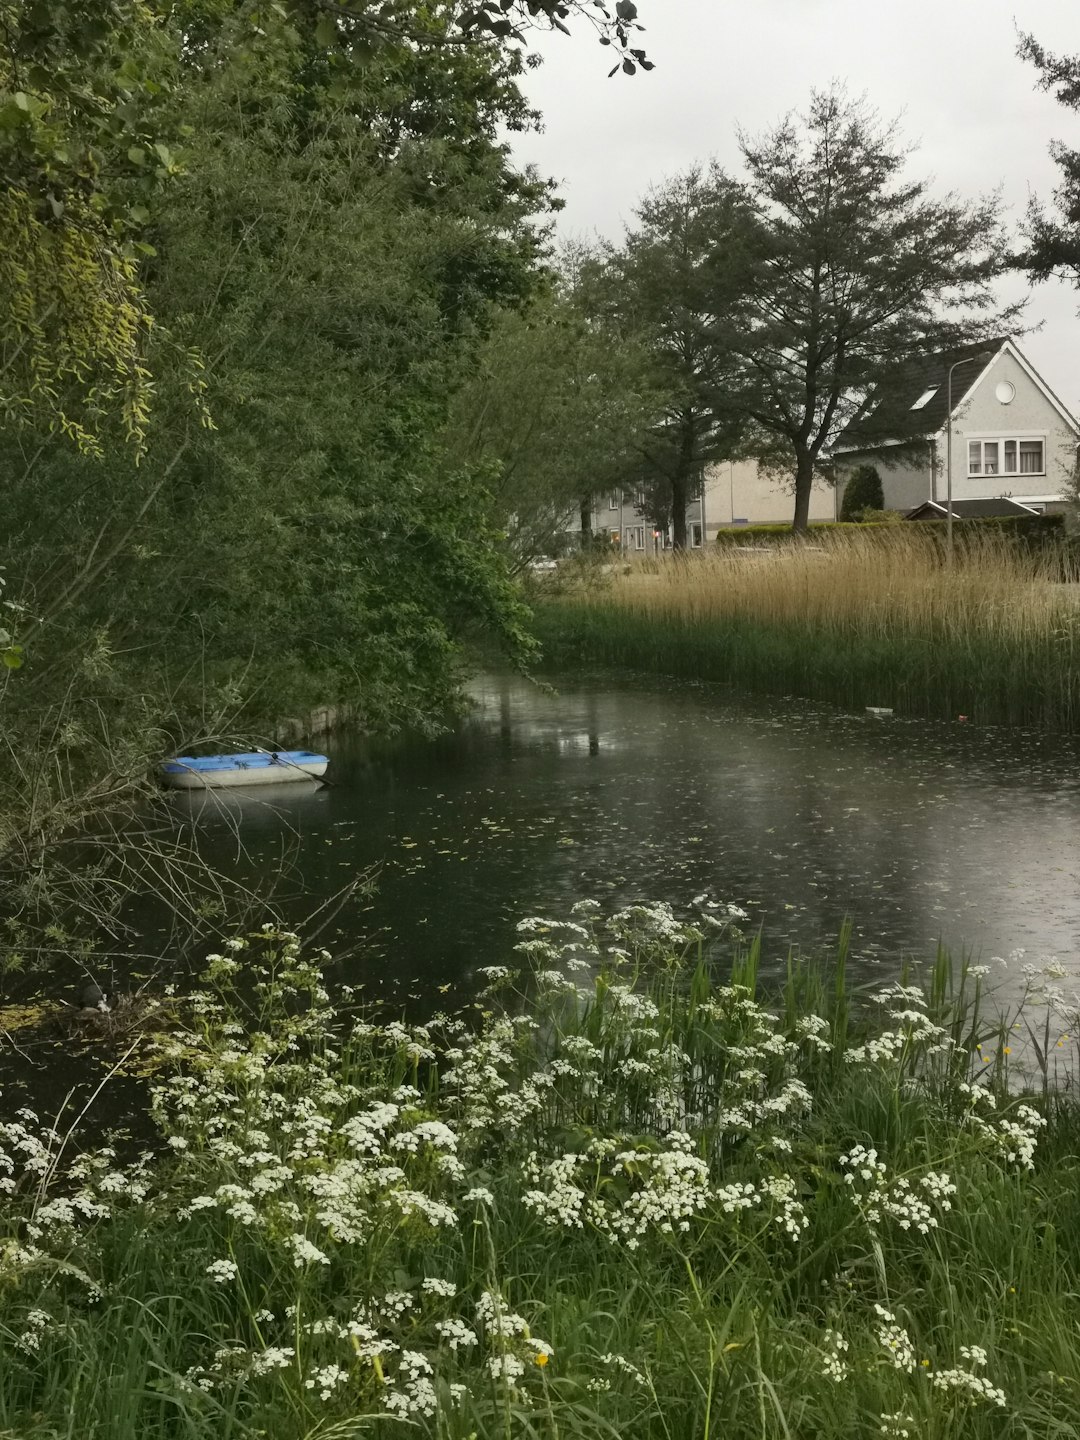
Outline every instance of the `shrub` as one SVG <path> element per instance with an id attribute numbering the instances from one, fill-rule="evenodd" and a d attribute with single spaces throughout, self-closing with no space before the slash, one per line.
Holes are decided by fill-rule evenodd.
<path id="1" fill-rule="evenodd" d="M 841 521 L 858 521 L 865 511 L 884 511 L 883 487 L 879 473 L 875 466 L 863 464 L 856 467 L 851 473 L 844 487 L 840 516 Z"/>

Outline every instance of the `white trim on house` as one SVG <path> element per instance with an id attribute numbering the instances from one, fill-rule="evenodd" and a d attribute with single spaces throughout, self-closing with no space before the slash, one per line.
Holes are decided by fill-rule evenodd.
<path id="1" fill-rule="evenodd" d="M 955 422 L 959 406 L 969 400 L 990 372 L 996 360 L 1004 353 L 1010 354 L 1074 432 L 1080 435 L 1080 423 L 1075 416 L 1070 413 L 1026 358 L 1010 337 L 1003 344 L 954 406 L 953 417 Z M 939 434 L 944 434 L 944 428 Z"/>
<path id="2" fill-rule="evenodd" d="M 963 437 L 967 441 L 968 452 L 966 476 L 970 478 L 1046 478 L 1046 471 L 1048 437 L 1046 432 L 1028 432 L 1008 433 L 1002 432 L 991 434 L 965 433 Z M 1010 441 L 1016 445 L 1015 459 L 1018 468 L 1020 463 L 1020 444 L 1025 443 L 1038 443 L 1041 448 L 1041 467 L 1037 470 L 1005 469 L 1001 447 Z M 998 451 L 998 468 L 990 472 L 984 468 L 973 471 L 970 467 L 970 447 L 975 444 L 982 446 L 980 457 L 985 468 L 985 446 L 990 445 L 996 446 Z"/>

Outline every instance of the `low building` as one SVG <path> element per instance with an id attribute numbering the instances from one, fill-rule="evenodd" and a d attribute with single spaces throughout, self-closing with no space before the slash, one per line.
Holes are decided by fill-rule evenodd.
<path id="1" fill-rule="evenodd" d="M 945 506 L 950 486 L 954 501 L 1010 498 L 1039 513 L 1057 513 L 1066 507 L 1075 479 L 1080 428 L 1076 420 L 1010 338 L 1005 337 L 913 359 L 873 391 L 833 448 L 839 504 L 846 476 L 859 464 L 873 464 L 881 476 L 885 508 L 906 512 L 929 503 Z M 948 454 L 950 370 L 952 374 L 952 454 Z"/>
<path id="2" fill-rule="evenodd" d="M 1011 518 L 1036 515 L 1042 512 L 1034 507 L 1008 497 L 1001 497 L 993 499 L 954 500 L 951 508 L 955 520 L 976 519 Z M 914 521 L 941 520 L 948 517 L 948 505 L 934 501 L 927 501 L 905 515 L 905 520 Z"/>

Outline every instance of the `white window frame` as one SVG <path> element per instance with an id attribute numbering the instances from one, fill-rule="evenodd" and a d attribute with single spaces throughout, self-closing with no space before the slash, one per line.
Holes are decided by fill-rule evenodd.
<path id="1" fill-rule="evenodd" d="M 1027 479 L 1046 476 L 1047 438 L 1045 434 L 1018 433 L 996 436 L 966 436 L 967 450 L 967 463 L 966 474 L 969 479 Z M 1031 471 L 1020 471 L 1020 447 L 1022 443 L 1040 445 L 1042 465 L 1040 469 Z M 1004 447 L 1007 443 L 1015 445 L 1016 469 L 1006 471 Z M 997 458 L 997 469 L 993 471 L 986 470 L 986 453 L 988 447 L 993 447 Z M 980 470 L 971 470 L 971 445 L 980 445 Z"/>
<path id="2" fill-rule="evenodd" d="M 609 494 L 608 510 L 617 510 L 621 508 L 621 497 L 616 491 Z"/>
<path id="3" fill-rule="evenodd" d="M 691 548 L 701 548 L 703 541 L 703 528 L 700 521 L 691 521 L 689 527 L 691 538 Z"/>
<path id="4" fill-rule="evenodd" d="M 937 393 L 940 388 L 940 382 L 926 389 L 920 396 L 911 406 L 911 410 L 918 410 L 924 408 Z"/>

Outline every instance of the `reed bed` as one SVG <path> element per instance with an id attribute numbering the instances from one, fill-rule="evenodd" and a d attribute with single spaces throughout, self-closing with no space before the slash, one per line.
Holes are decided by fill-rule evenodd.
<path id="1" fill-rule="evenodd" d="M 388 1435 L 452 1440 L 791 1440 L 797 1436 L 860 1440 L 1062 1440 L 1075 1434 L 1080 1405 L 1078 1107 L 1051 1087 L 1057 1057 L 1075 1058 L 1076 1015 L 1055 990 L 1059 967 L 1032 976 L 1024 1009 L 1004 1020 L 985 1007 L 986 971 L 938 956 L 925 973 L 859 993 L 846 982 L 843 940 L 830 972 L 796 967 L 771 995 L 757 985 L 757 950 L 732 931 L 740 913 L 702 898 L 690 921 L 655 903 L 605 916 L 587 900 L 569 918 L 523 920 L 516 954 L 487 969 L 484 1003 L 423 1026 L 373 1022 L 282 932 L 238 936 L 209 960 L 203 992 L 171 1001 L 171 1031 L 139 1049 L 156 1133 L 146 1148 L 89 1148 L 81 1132 L 21 1110 L 0 1125 L 0 1434 L 27 1440 L 291 1440 Z M 1036 1063 L 1033 1094 L 1022 1094 L 1011 1068 L 1025 1038 Z"/>
<path id="2" fill-rule="evenodd" d="M 562 664 L 574 658 L 718 680 L 856 706 L 881 705 L 912 715 L 951 717 L 961 714 L 986 723 L 1028 724 L 1069 731 L 1080 730 L 1080 587 L 1062 581 L 1059 557 L 1024 554 L 1000 534 L 966 535 L 951 568 L 944 561 L 940 538 L 911 525 L 857 533 L 831 533 L 768 550 L 726 547 L 584 575 L 537 609 L 537 626 L 549 657 Z"/>

